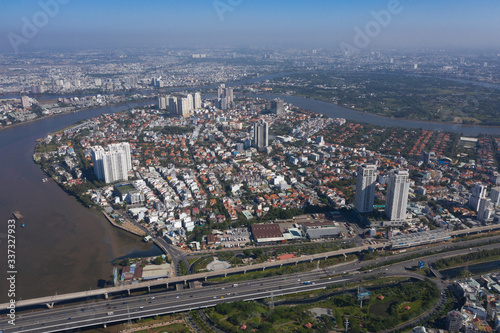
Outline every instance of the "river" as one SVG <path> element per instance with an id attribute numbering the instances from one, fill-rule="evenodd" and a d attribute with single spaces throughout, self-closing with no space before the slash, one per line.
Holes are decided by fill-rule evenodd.
<path id="1" fill-rule="evenodd" d="M 420 121 L 416 121 L 394 118 L 390 118 L 364 112 L 353 110 L 338 106 L 334 104 L 308 98 L 284 95 L 262 94 L 245 94 L 245 96 L 252 96 L 259 97 L 271 100 L 277 97 L 284 99 L 288 103 L 292 104 L 298 107 L 309 110 L 335 118 L 344 118 L 348 120 L 387 127 L 393 127 L 414 128 L 435 131 L 442 131 L 453 132 L 471 136 L 476 136 L 481 134 L 496 135 L 500 135 L 500 127 L 439 123 Z"/>
<path id="2" fill-rule="evenodd" d="M 7 221 L 12 218 L 12 211 L 19 210 L 24 217 L 25 228 L 17 227 L 16 232 L 16 300 L 98 288 L 99 280 L 110 280 L 112 273 L 111 261 L 116 258 L 127 256 L 154 255 L 161 254 L 160 249 L 150 243 L 146 244 L 140 238 L 111 226 L 100 213 L 85 208 L 62 190 L 55 182 L 41 182 L 45 175 L 33 161 L 32 156 L 35 140 L 44 137 L 49 133 L 70 125 L 80 120 L 96 116 L 103 113 L 110 113 L 128 109 L 138 105 L 137 103 L 106 107 L 42 119 L 37 121 L 20 125 L 0 131 L 0 187 L 0 246 L 2 255 L 0 255 L 1 278 L 0 285 L 0 302 L 7 302 L 6 266 L 7 262 Z"/>

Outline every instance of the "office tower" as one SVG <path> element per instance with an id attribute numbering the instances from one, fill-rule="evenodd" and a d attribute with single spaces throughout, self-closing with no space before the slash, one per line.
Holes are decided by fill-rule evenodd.
<path id="1" fill-rule="evenodd" d="M 371 212 L 373 209 L 375 190 L 375 186 L 377 175 L 377 167 L 374 165 L 365 165 L 365 164 L 358 167 L 357 170 L 356 192 L 355 195 L 355 207 L 358 212 L 361 213 Z"/>
<path id="2" fill-rule="evenodd" d="M 23 109 L 28 109 L 31 105 L 30 101 L 28 96 L 22 96 L 21 99 L 21 101 Z"/>
<path id="3" fill-rule="evenodd" d="M 268 123 L 263 120 L 260 120 L 260 121 L 254 124 L 254 146 L 258 148 L 263 148 L 268 146 Z"/>
<path id="4" fill-rule="evenodd" d="M 177 114 L 178 114 L 185 118 L 190 116 L 191 112 L 190 108 L 189 107 L 189 102 L 188 98 L 184 97 L 177 99 Z"/>
<path id="5" fill-rule="evenodd" d="M 495 207 L 499 207 L 500 205 L 500 187 L 494 187 L 493 189 L 492 187 L 490 194 L 490 198 L 492 202 Z"/>
<path id="6" fill-rule="evenodd" d="M 409 176 L 409 172 L 405 170 L 397 169 L 391 172 L 389 176 L 388 181 L 385 212 L 387 216 L 391 221 L 395 221 L 402 220 L 406 219 L 406 212 L 408 200 L 409 189 L 410 183 Z"/>
<path id="7" fill-rule="evenodd" d="M 193 108 L 196 110 L 200 110 L 201 108 L 201 96 L 200 92 L 196 92 L 193 96 Z"/>
<path id="8" fill-rule="evenodd" d="M 175 97 L 169 97 L 169 112 L 174 114 L 178 114 L 177 105 L 177 98 Z"/>
<path id="9" fill-rule="evenodd" d="M 230 87 L 225 87 L 225 84 L 221 84 L 218 89 L 218 105 L 221 110 L 225 110 L 229 108 L 233 103 L 233 89 Z"/>
<path id="10" fill-rule="evenodd" d="M 159 109 L 161 109 L 162 110 L 167 109 L 167 101 L 168 101 L 166 96 L 159 96 L 158 99 L 158 103 Z"/>
<path id="11" fill-rule="evenodd" d="M 324 137 L 322 136 L 317 136 L 315 141 L 319 146 L 323 146 L 325 144 Z"/>
<path id="12" fill-rule="evenodd" d="M 475 183 L 475 184 L 471 191 L 471 195 L 469 199 L 469 205 L 473 210 L 477 212 L 479 208 L 479 204 L 481 199 L 486 198 L 487 190 L 487 186 L 481 183 Z"/>
<path id="13" fill-rule="evenodd" d="M 271 111 L 276 114 L 279 115 L 283 114 L 284 112 L 284 102 L 282 99 L 278 98 L 277 98 L 272 101 L 271 102 Z"/>
<path id="14" fill-rule="evenodd" d="M 91 148 L 92 152 L 92 157 L 95 175 L 99 180 L 103 180 L 107 183 L 111 183 L 122 180 L 128 180 L 128 171 L 132 170 L 130 147 L 129 143 L 119 143 L 117 144 L 110 144 L 106 149 L 100 146 L 95 146 Z"/>

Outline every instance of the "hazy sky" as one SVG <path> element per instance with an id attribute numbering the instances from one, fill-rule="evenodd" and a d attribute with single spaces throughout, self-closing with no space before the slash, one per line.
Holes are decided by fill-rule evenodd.
<path id="1" fill-rule="evenodd" d="M 355 44 L 356 29 L 372 28 L 368 48 L 403 47 L 451 47 L 496 48 L 500 46 L 500 0 L 473 1 L 469 0 L 348 0 L 311 0 L 307 1 L 281 0 L 146 0 L 139 1 L 115 0 L 0 0 L 0 49 L 11 51 L 13 42 L 20 51 L 41 49 L 47 47 L 67 46 L 87 48 L 108 46 L 113 47 L 146 46 L 156 45 L 161 47 L 190 46 L 194 47 L 251 46 L 321 47 L 338 49 L 341 42 Z M 384 25 L 374 25 L 373 12 L 386 11 L 392 3 L 398 4 L 396 13 L 384 17 Z M 33 23 L 36 31 L 28 29 Z"/>

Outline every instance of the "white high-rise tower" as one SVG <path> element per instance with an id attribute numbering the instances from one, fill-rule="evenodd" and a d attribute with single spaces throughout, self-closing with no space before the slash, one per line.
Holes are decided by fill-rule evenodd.
<path id="1" fill-rule="evenodd" d="M 374 165 L 362 165 L 357 168 L 356 194 L 355 195 L 355 207 L 358 212 L 361 213 L 371 212 L 373 209 L 375 190 L 375 185 L 377 177 L 377 167 Z"/>
<path id="2" fill-rule="evenodd" d="M 268 123 L 263 120 L 261 120 L 261 121 L 254 124 L 254 143 L 255 147 L 259 148 L 263 148 L 268 146 Z"/>
<path id="3" fill-rule="evenodd" d="M 469 199 L 469 205 L 473 210 L 477 212 L 479 209 L 480 200 L 486 198 L 487 192 L 487 186 L 481 183 L 475 183 L 475 184 L 471 191 L 471 195 Z"/>
<path id="4" fill-rule="evenodd" d="M 100 146 L 92 147 L 92 157 L 94 168 L 94 173 L 98 179 L 103 180 L 107 183 L 111 183 L 122 180 L 128 180 L 128 171 L 132 170 L 130 147 L 129 143 L 110 144 L 106 149 Z"/>
<path id="5" fill-rule="evenodd" d="M 406 212 L 408 201 L 409 188 L 410 186 L 409 172 L 405 170 L 397 169 L 391 172 L 389 176 L 388 181 L 385 212 L 387 216 L 391 221 L 395 221 L 402 220 L 406 219 Z"/>

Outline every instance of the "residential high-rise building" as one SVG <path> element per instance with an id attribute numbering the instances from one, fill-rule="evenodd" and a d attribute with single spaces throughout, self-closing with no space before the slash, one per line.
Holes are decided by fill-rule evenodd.
<path id="1" fill-rule="evenodd" d="M 193 108 L 196 110 L 200 110 L 202 105 L 201 96 L 200 92 L 196 92 L 193 96 Z"/>
<path id="2" fill-rule="evenodd" d="M 387 217 L 392 221 L 397 221 L 406 219 L 406 213 L 408 201 L 409 189 L 410 185 L 409 172 L 405 170 L 397 169 L 391 172 L 388 178 L 388 182 L 386 199 L 386 203 L 385 212 Z"/>
<path id="3" fill-rule="evenodd" d="M 186 99 L 187 97 L 188 103 L 188 107 L 190 113 L 194 108 L 194 99 L 192 94 L 187 94 Z"/>
<path id="4" fill-rule="evenodd" d="M 225 110 L 229 108 L 233 103 L 233 89 L 230 87 L 226 87 L 225 84 L 221 84 L 218 89 L 218 105 L 221 110 Z"/>
<path id="5" fill-rule="evenodd" d="M 27 108 L 31 107 L 31 103 L 28 96 L 22 96 L 21 99 L 21 101 L 23 109 L 29 109 Z"/>
<path id="6" fill-rule="evenodd" d="M 191 112 L 189 100 L 187 97 L 182 97 L 177 100 L 177 114 L 178 114 L 185 118 L 190 116 L 191 114 Z"/>
<path id="7" fill-rule="evenodd" d="M 177 105 L 177 97 L 171 96 L 173 97 L 169 97 L 168 104 L 169 102 L 169 112 L 174 114 L 178 114 Z"/>
<path id="8" fill-rule="evenodd" d="M 159 109 L 163 110 L 167 109 L 168 97 L 164 96 L 159 96 L 158 99 L 158 105 Z"/>
<path id="9" fill-rule="evenodd" d="M 99 180 L 103 180 L 107 183 L 111 183 L 123 180 L 128 180 L 128 171 L 132 170 L 130 147 L 129 143 L 119 143 L 115 144 L 110 144 L 106 149 L 100 146 L 96 146 L 92 147 L 92 157 L 95 175 Z"/>
<path id="10" fill-rule="evenodd" d="M 282 99 L 278 98 L 277 98 L 272 101 L 271 102 L 271 111 L 276 114 L 279 115 L 283 114 L 284 112 L 284 102 Z"/>
<path id="11" fill-rule="evenodd" d="M 490 197 L 492 201 L 492 202 L 496 207 L 500 206 L 500 187 L 495 187 L 491 189 L 490 193 Z"/>
<path id="12" fill-rule="evenodd" d="M 263 120 L 260 120 L 260 121 L 254 124 L 254 146 L 258 148 L 263 148 L 268 146 L 268 123 Z"/>
<path id="13" fill-rule="evenodd" d="M 493 216 L 494 212 L 494 205 L 491 199 L 489 198 L 481 198 L 479 201 L 479 205 L 477 214 L 477 218 L 482 221 L 486 221 L 490 219 Z"/>
<path id="14" fill-rule="evenodd" d="M 481 183 L 475 183 L 475 184 L 471 191 L 471 195 L 469 198 L 469 205 L 473 210 L 477 212 L 479 208 L 479 204 L 481 199 L 486 198 L 487 192 L 487 186 Z"/>
<path id="15" fill-rule="evenodd" d="M 358 212 L 361 213 L 371 212 L 373 209 L 375 190 L 375 185 L 377 177 L 377 167 L 374 165 L 362 165 L 357 168 L 356 194 L 355 195 L 355 207 Z"/>

